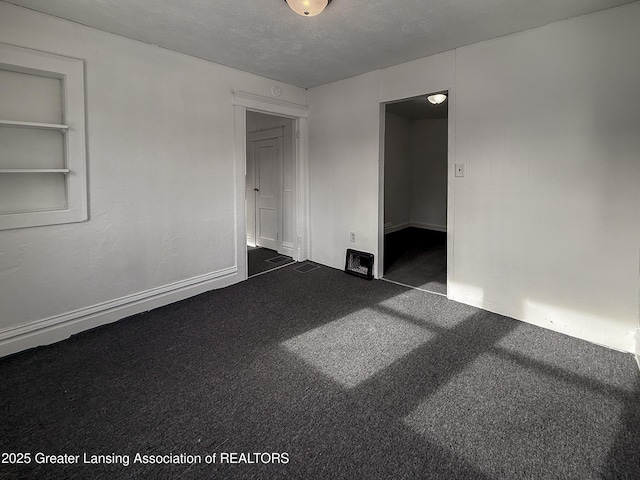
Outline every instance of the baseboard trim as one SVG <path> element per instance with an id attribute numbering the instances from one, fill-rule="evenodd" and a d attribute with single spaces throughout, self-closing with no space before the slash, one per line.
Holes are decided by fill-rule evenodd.
<path id="1" fill-rule="evenodd" d="M 384 234 L 393 233 L 410 227 L 412 225 L 408 222 L 404 222 L 406 223 L 398 224 L 393 224 L 384 227 Z"/>
<path id="2" fill-rule="evenodd" d="M 66 339 L 72 335 L 86 330 L 117 321 L 130 316 L 147 311 L 215 289 L 231 285 L 240 281 L 237 266 L 227 268 L 176 282 L 69 312 L 6 329 L 0 331 L 0 357 L 19 352 L 27 349 L 50 344 Z"/>
<path id="3" fill-rule="evenodd" d="M 282 242 L 281 248 L 278 251 L 278 253 L 288 256 L 293 257 L 294 250 L 293 245 L 292 243 L 286 242 Z"/>
<path id="4" fill-rule="evenodd" d="M 608 319 L 587 314 L 588 313 L 560 309 L 556 307 L 543 305 L 534 306 L 517 311 L 511 306 L 500 302 L 498 297 L 488 299 L 481 288 L 449 281 L 447 287 L 448 299 L 457 302 L 511 318 L 532 325 L 585 341 L 606 348 L 633 355 L 638 359 L 638 338 L 633 339 L 635 331 L 625 331 L 621 330 L 614 332 L 608 325 Z M 575 327 L 577 325 L 590 325 L 590 331 Z"/>
<path id="5" fill-rule="evenodd" d="M 418 222 L 406 222 L 401 224 L 386 226 L 384 228 L 384 234 L 392 233 L 408 228 L 417 228 L 442 232 L 446 232 L 448 227 L 440 225 L 429 224 Z"/>
<path id="6" fill-rule="evenodd" d="M 411 222 L 410 226 L 412 227 L 429 230 L 437 231 L 442 232 L 446 232 L 447 230 L 446 224 L 445 226 L 440 225 L 430 224 L 418 222 Z"/>

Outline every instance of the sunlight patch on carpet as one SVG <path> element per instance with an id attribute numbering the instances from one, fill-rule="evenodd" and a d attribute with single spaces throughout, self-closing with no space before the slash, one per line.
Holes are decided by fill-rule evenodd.
<path id="1" fill-rule="evenodd" d="M 282 346 L 312 366 L 347 388 L 352 388 L 375 375 L 432 338 L 433 334 L 420 327 L 390 315 L 385 315 L 367 308 L 353 313 L 284 342 Z"/>
<path id="2" fill-rule="evenodd" d="M 558 478 L 586 478 L 603 469 L 607 461 L 606 453 L 615 443 L 623 410 L 622 404 L 606 394 L 587 389 L 584 385 L 515 363 L 492 354 L 484 354 L 428 397 L 404 418 L 404 423 L 424 438 L 459 456 L 490 478 L 541 478 L 551 471 Z"/>

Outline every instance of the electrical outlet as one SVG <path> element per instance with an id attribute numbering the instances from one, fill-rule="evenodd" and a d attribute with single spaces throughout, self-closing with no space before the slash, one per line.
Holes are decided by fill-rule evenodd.
<path id="1" fill-rule="evenodd" d="M 355 232 L 351 231 L 353 232 L 350 232 L 350 240 L 351 242 L 355 242 L 356 241 L 356 237 Z"/>
<path id="2" fill-rule="evenodd" d="M 455 177 L 464 177 L 465 175 L 465 164 L 463 163 L 455 163 Z"/>

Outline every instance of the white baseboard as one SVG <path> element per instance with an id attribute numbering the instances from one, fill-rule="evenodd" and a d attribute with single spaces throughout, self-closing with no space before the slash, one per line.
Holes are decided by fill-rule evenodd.
<path id="1" fill-rule="evenodd" d="M 283 241 L 281 247 L 278 251 L 280 254 L 292 257 L 293 258 L 294 251 L 294 247 L 292 243 L 286 242 Z"/>
<path id="2" fill-rule="evenodd" d="M 411 227 L 436 231 L 442 232 L 446 232 L 448 230 L 447 229 L 446 225 L 440 225 L 430 224 L 418 222 L 411 222 Z"/>
<path id="3" fill-rule="evenodd" d="M 384 229 L 384 233 L 386 234 L 391 233 L 405 229 L 410 227 L 412 225 L 408 222 L 404 222 L 406 223 L 396 224 L 391 224 L 385 225 Z"/>
<path id="4" fill-rule="evenodd" d="M 384 230 L 385 234 L 396 232 L 411 227 L 442 232 L 446 232 L 447 228 L 446 226 L 430 224 L 418 222 L 406 222 L 401 224 L 393 225 L 385 225 Z"/>
<path id="5" fill-rule="evenodd" d="M 92 328 L 114 322 L 133 315 L 144 312 L 215 289 L 231 285 L 240 281 L 236 265 L 228 268 L 183 280 L 170 284 L 58 315 L 2 330 L 0 332 L 0 357 L 19 352 L 34 347 L 51 344 L 68 338 L 72 335 Z"/>
<path id="6" fill-rule="evenodd" d="M 449 280 L 447 286 L 447 299 L 511 318 L 607 348 L 628 354 L 635 354 L 636 359 L 640 358 L 637 332 L 633 331 L 626 331 L 622 328 L 611 328 L 611 323 L 609 319 L 584 312 L 576 311 L 542 303 L 526 302 L 524 308 L 514 308 L 513 304 L 502 303 L 500 295 L 487 298 L 482 288 L 459 283 Z M 589 325 L 589 329 L 584 329 L 585 325 Z"/>

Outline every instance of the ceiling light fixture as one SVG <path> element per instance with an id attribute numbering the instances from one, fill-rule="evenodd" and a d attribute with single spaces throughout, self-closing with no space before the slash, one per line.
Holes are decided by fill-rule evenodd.
<path id="1" fill-rule="evenodd" d="M 444 102 L 447 98 L 447 95 L 443 94 L 434 94 L 428 96 L 427 99 L 430 103 L 435 104 L 440 104 Z"/>
<path id="2" fill-rule="evenodd" d="M 291 9 L 299 15 L 308 17 L 317 15 L 322 12 L 329 3 L 331 3 L 331 0 L 285 0 L 285 1 Z"/>

